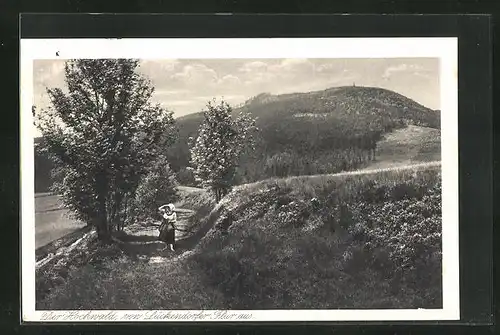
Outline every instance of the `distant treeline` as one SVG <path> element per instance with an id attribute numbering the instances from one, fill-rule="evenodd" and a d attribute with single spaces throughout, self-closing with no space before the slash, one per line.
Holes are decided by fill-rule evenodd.
<path id="1" fill-rule="evenodd" d="M 34 159 L 35 185 L 34 185 L 36 193 L 42 193 L 50 191 L 50 187 L 53 183 L 53 179 L 51 173 L 53 166 L 51 161 L 46 154 L 42 153 L 39 145 L 42 139 L 40 138 L 35 138 Z"/>

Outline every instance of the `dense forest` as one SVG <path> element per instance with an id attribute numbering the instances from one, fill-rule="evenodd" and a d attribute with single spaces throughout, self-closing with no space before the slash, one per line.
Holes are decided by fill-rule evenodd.
<path id="1" fill-rule="evenodd" d="M 369 87 L 346 86 L 306 93 L 275 95 L 264 93 L 250 99 L 243 105 L 233 110 L 235 115 L 241 112 L 248 112 L 257 119 L 256 147 L 254 151 L 243 154 L 238 167 L 237 179 L 238 183 L 251 182 L 271 177 L 281 177 L 295 175 L 308 175 L 337 172 L 356 169 L 377 157 L 377 144 L 386 133 L 411 125 L 440 129 L 440 112 L 429 109 L 402 95 L 385 89 Z M 186 185 L 195 185 L 194 178 L 189 168 L 190 152 L 190 143 L 196 136 L 198 128 L 203 120 L 203 112 L 198 112 L 176 119 L 179 134 L 177 141 L 167 152 L 168 160 L 180 183 Z M 35 162 L 36 184 L 36 192 L 46 192 L 50 183 L 50 160 L 36 152 Z"/>
<path id="2" fill-rule="evenodd" d="M 36 193 L 43 192 L 48 192 L 53 182 L 53 178 L 51 174 L 52 169 L 53 165 L 51 161 L 47 155 L 40 150 L 40 145 L 42 141 L 42 137 L 34 138 L 34 162 L 35 180 L 34 178 L 35 185 L 34 185 Z"/>

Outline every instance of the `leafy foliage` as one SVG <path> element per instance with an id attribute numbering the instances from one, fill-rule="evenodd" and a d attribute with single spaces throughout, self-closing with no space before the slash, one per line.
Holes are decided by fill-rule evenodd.
<path id="1" fill-rule="evenodd" d="M 226 102 L 222 101 L 218 105 L 213 102 L 209 102 L 204 113 L 205 120 L 199 129 L 198 135 L 191 150 L 191 162 L 194 167 L 194 174 L 196 179 L 204 187 L 212 190 L 217 201 L 230 190 L 233 185 L 237 167 L 241 152 L 245 150 L 251 142 L 251 131 L 255 129 L 254 125 L 255 121 L 247 114 L 240 114 L 234 121 L 231 115 L 232 109 Z"/>
<path id="2" fill-rule="evenodd" d="M 39 114 L 37 125 L 42 133 L 47 151 L 55 166 L 55 174 L 61 176 L 61 181 L 55 185 L 55 190 L 62 195 L 64 204 L 76 214 L 77 218 L 96 226 L 100 239 L 108 240 L 112 229 L 119 227 L 126 220 L 128 204 L 133 198 L 141 179 L 148 171 L 151 164 L 161 151 L 174 141 L 176 133 L 172 113 L 150 102 L 153 91 L 150 82 L 137 73 L 138 61 L 119 59 L 69 60 L 65 66 L 66 91 L 60 88 L 47 89 L 51 102 L 51 107 Z"/>
<path id="3" fill-rule="evenodd" d="M 363 242 L 365 248 L 368 252 L 384 248 L 389 258 L 393 263 L 397 272 L 414 271 L 435 264 L 439 264 L 441 260 L 442 234 L 441 229 L 441 184 L 434 184 L 427 188 L 420 189 L 415 186 L 411 187 L 398 185 L 385 190 L 388 200 L 381 199 L 382 203 L 362 201 L 348 205 L 354 224 L 347 229 L 358 240 Z M 433 285 L 438 285 L 437 280 Z M 380 185 L 376 189 L 380 189 Z"/>
<path id="4" fill-rule="evenodd" d="M 133 214 L 134 219 L 152 219 L 157 213 L 157 208 L 165 203 L 174 202 L 178 199 L 177 186 L 177 182 L 175 176 L 170 169 L 168 161 L 164 155 L 160 155 L 152 165 L 150 170 L 141 180 L 136 191 L 133 203 Z"/>

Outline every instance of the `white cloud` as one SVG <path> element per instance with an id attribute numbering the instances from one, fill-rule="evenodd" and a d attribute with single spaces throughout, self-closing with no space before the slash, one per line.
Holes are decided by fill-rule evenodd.
<path id="1" fill-rule="evenodd" d="M 265 92 L 273 94 L 319 90 L 337 86 L 350 85 L 354 82 L 359 86 L 379 86 L 389 88 L 415 98 L 419 101 L 428 96 L 429 105 L 438 105 L 433 101 L 438 85 L 438 64 L 434 59 L 422 60 L 400 59 L 365 59 L 361 60 L 343 59 L 334 60 L 324 59 L 260 59 L 246 60 L 234 59 L 230 60 L 218 59 L 205 60 L 161 59 L 159 60 L 141 60 L 139 71 L 151 79 L 155 88 L 154 101 L 159 102 L 178 116 L 200 111 L 208 101 L 215 97 L 219 99 L 223 97 L 231 104 L 236 105 L 252 96 Z M 41 107 L 47 105 L 48 99 L 45 93 L 45 87 L 64 87 L 64 61 L 36 61 L 34 70 L 35 80 L 35 104 Z"/>
<path id="2" fill-rule="evenodd" d="M 254 61 L 246 63 L 237 71 L 245 73 L 252 73 L 256 71 L 260 71 L 259 72 L 268 70 L 268 64 L 261 61 Z"/>
<path id="3" fill-rule="evenodd" d="M 413 72 L 413 75 L 418 76 L 422 78 L 428 79 L 432 79 L 432 75 L 431 75 L 430 71 L 417 71 Z"/>
<path id="4" fill-rule="evenodd" d="M 46 90 L 48 88 L 65 88 L 64 75 L 65 61 L 55 60 L 36 60 L 33 64 L 33 103 L 40 110 L 48 107 L 50 100 Z"/>
<path id="5" fill-rule="evenodd" d="M 276 86 L 288 86 L 290 82 L 297 81 L 310 80 L 314 74 L 314 64 L 308 59 L 300 59 L 295 59 L 270 60 L 262 61 L 253 61 L 245 63 L 239 68 L 238 72 L 241 73 L 240 79 L 248 86 L 266 91 L 276 88 Z"/>
<path id="6" fill-rule="evenodd" d="M 220 85 L 225 86 L 232 86 L 241 84 L 241 82 L 240 78 L 234 75 L 230 74 L 228 74 L 219 79 L 217 83 Z"/>
<path id="7" fill-rule="evenodd" d="M 217 74 L 214 70 L 203 64 L 197 63 L 195 64 L 185 65 L 181 71 L 176 73 L 171 76 L 172 79 L 177 80 L 186 84 L 209 84 L 217 82 L 218 78 Z"/>
<path id="8" fill-rule="evenodd" d="M 184 106 L 188 105 L 193 104 L 193 101 L 189 100 L 169 100 L 168 103 L 165 104 L 168 106 Z"/>
<path id="9" fill-rule="evenodd" d="M 270 66 L 271 71 L 276 72 L 288 72 L 309 71 L 313 69 L 313 64 L 307 59 L 283 59 L 279 64 Z"/>
<path id="10" fill-rule="evenodd" d="M 179 60 L 175 59 L 166 59 L 162 60 L 144 60 L 140 61 L 139 72 L 145 75 L 151 79 L 160 76 L 165 75 L 167 76 L 171 74 L 176 70 L 179 65 Z"/>
<path id="11" fill-rule="evenodd" d="M 35 66 L 34 73 L 34 80 L 36 84 L 40 84 L 46 86 L 54 81 L 58 82 L 63 74 L 65 66 L 65 62 L 55 62 L 47 63 L 43 62 L 39 66 Z"/>
<path id="12" fill-rule="evenodd" d="M 317 65 L 314 69 L 315 73 L 322 75 L 338 74 L 339 73 L 344 74 L 352 71 L 348 69 L 341 63 L 322 63 Z"/>
<path id="13" fill-rule="evenodd" d="M 48 88 L 61 87 L 64 83 L 64 76 L 65 62 L 59 61 L 42 61 L 38 61 L 34 62 L 34 85 L 35 93 L 42 93 L 41 91 L 45 92 L 45 90 L 48 86 Z"/>
<path id="14" fill-rule="evenodd" d="M 387 67 L 382 76 L 383 79 L 389 79 L 393 74 L 403 72 L 410 72 L 414 74 L 418 72 L 418 74 L 419 72 L 425 69 L 420 65 L 414 64 L 409 64 L 403 63 L 405 64 L 401 64 L 394 66 Z"/>
<path id="15" fill-rule="evenodd" d="M 227 101 L 232 101 L 244 99 L 247 99 L 248 97 L 244 95 L 234 95 L 228 94 L 230 95 L 222 94 L 218 94 L 214 96 L 199 96 L 194 98 L 194 100 L 196 100 L 206 102 L 211 101 L 215 98 L 217 100 L 223 99 Z"/>
<path id="16" fill-rule="evenodd" d="M 320 73 L 324 73 L 328 72 L 337 68 L 335 65 L 331 64 L 319 64 L 315 69 L 316 72 Z"/>
<path id="17" fill-rule="evenodd" d="M 254 72 L 256 73 L 252 73 L 252 75 L 248 76 L 244 83 L 247 85 L 254 85 L 269 84 L 273 83 L 274 80 L 279 79 L 277 75 L 273 73 L 269 72 Z"/>

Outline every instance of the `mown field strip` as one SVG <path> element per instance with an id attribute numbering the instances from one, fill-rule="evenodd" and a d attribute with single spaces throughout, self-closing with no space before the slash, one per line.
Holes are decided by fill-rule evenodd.
<path id="1" fill-rule="evenodd" d="M 409 170 L 419 168 L 432 167 L 436 167 L 441 165 L 441 161 L 434 161 L 430 162 L 420 163 L 403 166 L 396 166 L 384 168 L 349 171 L 331 174 L 304 175 L 297 176 L 293 176 L 282 178 L 284 179 L 291 180 L 299 178 L 307 178 L 330 177 L 337 177 L 355 175 L 367 175 L 380 173 L 392 171 L 398 171 Z M 248 188 L 249 187 L 263 183 L 267 182 L 271 179 L 266 180 L 258 181 L 257 182 L 239 185 L 234 188 L 235 190 Z M 281 179 L 279 178 L 272 178 L 275 179 Z"/>
<path id="2" fill-rule="evenodd" d="M 434 162 L 429 162 L 413 164 L 404 166 L 400 166 L 384 168 L 379 169 L 361 170 L 352 171 L 344 172 L 333 174 L 328 174 L 325 176 L 333 176 L 362 175 L 379 173 L 383 172 L 403 170 L 407 170 L 424 167 L 432 167 L 441 165 L 441 161 L 432 161 Z M 296 177 L 291 177 L 294 178 Z"/>

